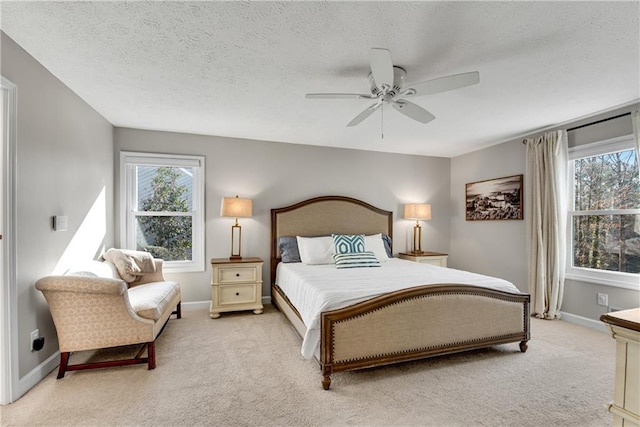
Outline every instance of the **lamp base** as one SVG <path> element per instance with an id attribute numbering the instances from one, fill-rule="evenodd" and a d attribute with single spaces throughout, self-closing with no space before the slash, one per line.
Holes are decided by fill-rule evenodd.
<path id="1" fill-rule="evenodd" d="M 240 225 L 236 223 L 232 226 L 231 231 L 231 253 L 230 260 L 238 260 L 242 259 L 241 254 L 241 235 L 242 231 Z"/>
<path id="2" fill-rule="evenodd" d="M 407 252 L 408 255 L 417 256 L 422 255 L 426 253 L 425 251 L 420 250 L 418 251 L 411 251 Z"/>
<path id="3" fill-rule="evenodd" d="M 410 253 L 413 255 L 419 255 L 423 254 L 423 252 L 421 248 L 421 235 L 422 229 L 418 221 L 416 219 L 416 224 L 413 229 L 413 246 L 414 250 Z"/>

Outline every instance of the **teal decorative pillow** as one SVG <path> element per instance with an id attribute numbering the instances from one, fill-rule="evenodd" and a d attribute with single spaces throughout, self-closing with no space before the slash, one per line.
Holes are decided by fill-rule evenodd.
<path id="1" fill-rule="evenodd" d="M 336 254 L 361 253 L 365 251 L 364 235 L 340 235 L 332 234 L 333 242 L 334 240 L 335 252 Z"/>
<path id="2" fill-rule="evenodd" d="M 379 262 L 373 252 L 359 252 L 361 253 L 334 254 L 334 258 L 337 269 L 348 268 L 377 267 L 381 266 Z"/>

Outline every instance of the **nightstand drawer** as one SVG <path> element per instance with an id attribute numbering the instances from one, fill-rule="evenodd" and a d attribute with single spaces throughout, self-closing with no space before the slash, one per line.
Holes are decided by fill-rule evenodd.
<path id="1" fill-rule="evenodd" d="M 257 279 L 256 275 L 258 270 L 254 267 L 233 267 L 231 268 L 218 268 L 218 283 L 227 283 L 250 282 L 255 282 Z"/>
<path id="2" fill-rule="evenodd" d="M 222 305 L 251 303 L 256 301 L 256 284 L 231 285 L 221 285 L 219 288 L 219 304 Z"/>

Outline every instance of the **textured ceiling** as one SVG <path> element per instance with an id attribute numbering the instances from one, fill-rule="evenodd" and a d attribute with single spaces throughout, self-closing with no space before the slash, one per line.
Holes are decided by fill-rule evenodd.
<path id="1" fill-rule="evenodd" d="M 502 142 L 551 125 L 640 99 L 640 2 L 90 2 L 17 2 L 1 1 L 1 29 L 115 126 L 162 130 L 304 144 L 450 157 Z M 456 73 L 480 71 L 480 85 L 411 100 L 435 114 L 436 120 L 425 125 L 413 121 L 388 108 L 371 116 L 357 127 L 344 126 L 371 102 L 366 100 L 305 100 L 305 92 L 368 92 L 369 49 L 380 46 L 391 50 L 394 64 L 407 69 L 407 82 L 417 82 Z"/>

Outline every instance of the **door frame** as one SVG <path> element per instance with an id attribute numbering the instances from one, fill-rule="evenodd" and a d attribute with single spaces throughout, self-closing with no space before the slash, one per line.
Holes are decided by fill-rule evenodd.
<path id="1" fill-rule="evenodd" d="M 2 164 L 2 178 L 0 192 L 2 199 L 0 206 L 2 211 L 0 229 L 2 236 L 0 243 L 0 307 L 0 348 L 4 349 L 0 353 L 0 404 L 7 404 L 13 402 L 18 388 L 17 299 L 16 219 L 17 215 L 16 187 L 17 165 L 17 86 L 1 75 L 1 89 L 7 91 L 8 96 L 6 116 L 2 117 L 2 156 L 0 160 Z M 4 117 L 8 118 L 5 129 Z"/>

